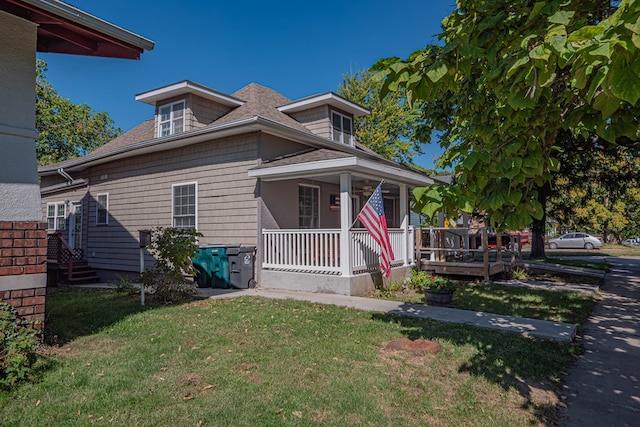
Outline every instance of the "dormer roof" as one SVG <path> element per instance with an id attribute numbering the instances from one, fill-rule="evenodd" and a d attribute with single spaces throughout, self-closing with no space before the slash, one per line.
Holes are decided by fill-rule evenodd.
<path id="1" fill-rule="evenodd" d="M 135 95 L 135 100 L 152 105 L 169 98 L 191 94 L 216 102 L 229 107 L 238 107 L 244 104 L 244 101 L 222 93 L 188 80 L 182 81 Z"/>
<path id="2" fill-rule="evenodd" d="M 300 99 L 285 105 L 279 106 L 278 110 L 287 113 L 292 113 L 306 110 L 323 105 L 329 105 L 351 114 L 355 117 L 360 117 L 370 114 L 369 110 L 342 97 L 332 92 L 315 95 Z"/>

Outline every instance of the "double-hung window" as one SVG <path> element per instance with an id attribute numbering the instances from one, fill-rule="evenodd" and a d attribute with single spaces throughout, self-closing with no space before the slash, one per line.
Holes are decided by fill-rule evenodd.
<path id="1" fill-rule="evenodd" d="M 319 228 L 319 187 L 304 185 L 299 185 L 299 229 L 315 229 Z"/>
<path id="2" fill-rule="evenodd" d="M 353 145 L 353 123 L 351 117 L 341 114 L 335 111 L 331 111 L 332 133 L 332 140 L 349 145 Z"/>
<path id="3" fill-rule="evenodd" d="M 172 221 L 173 227 L 184 229 L 188 228 L 197 229 L 197 182 L 190 183 L 176 184 L 172 186 Z"/>
<path id="4" fill-rule="evenodd" d="M 96 214 L 96 225 L 108 225 L 108 193 L 96 194 L 97 209 Z"/>
<path id="5" fill-rule="evenodd" d="M 65 202 L 60 202 L 56 203 L 47 203 L 47 221 L 49 230 L 65 230 L 66 206 Z"/>
<path id="6" fill-rule="evenodd" d="M 181 101 L 158 107 L 158 137 L 167 136 L 183 132 L 184 130 L 184 117 L 185 101 Z"/>

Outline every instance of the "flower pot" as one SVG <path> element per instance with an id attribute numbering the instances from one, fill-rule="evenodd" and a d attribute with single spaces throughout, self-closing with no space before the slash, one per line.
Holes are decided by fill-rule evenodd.
<path id="1" fill-rule="evenodd" d="M 448 290 L 442 291 L 433 291 L 428 289 L 424 289 L 425 296 L 425 300 L 427 303 L 442 304 L 447 304 L 451 303 L 452 299 L 453 291 Z"/>

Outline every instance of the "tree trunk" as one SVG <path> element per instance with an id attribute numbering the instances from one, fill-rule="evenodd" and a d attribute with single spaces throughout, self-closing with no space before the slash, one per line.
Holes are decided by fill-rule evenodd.
<path id="1" fill-rule="evenodd" d="M 546 211 L 546 200 L 549 189 L 549 184 L 545 184 L 542 188 L 538 188 L 538 201 L 541 203 L 543 211 L 543 217 L 539 220 L 534 218 L 532 225 L 531 252 L 531 258 L 535 259 L 538 258 L 545 258 L 545 245 Z"/>

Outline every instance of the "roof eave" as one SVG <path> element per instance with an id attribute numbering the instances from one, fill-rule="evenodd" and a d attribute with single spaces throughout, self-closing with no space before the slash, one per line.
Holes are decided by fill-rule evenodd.
<path id="1" fill-rule="evenodd" d="M 139 35 L 124 29 L 81 10 L 68 4 L 55 0 L 8 0 L 12 3 L 26 9 L 39 10 L 44 12 L 51 16 L 56 16 L 71 23 L 107 37 L 121 44 L 122 48 L 131 51 L 136 51 L 136 53 L 125 53 L 110 56 L 137 59 L 144 50 L 148 51 L 154 49 L 154 42 Z"/>

